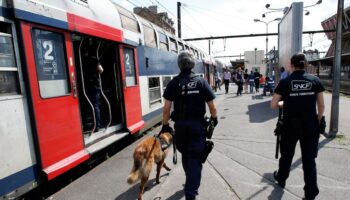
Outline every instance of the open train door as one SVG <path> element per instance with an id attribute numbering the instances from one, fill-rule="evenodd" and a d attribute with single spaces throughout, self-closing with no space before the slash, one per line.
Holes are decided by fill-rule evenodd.
<path id="1" fill-rule="evenodd" d="M 126 125 L 131 134 L 138 132 L 144 126 L 144 122 L 142 119 L 141 101 L 140 92 L 140 87 L 138 75 L 136 48 L 130 46 L 124 45 L 120 45 L 120 58 L 122 69 L 123 90 L 124 94 L 125 116 L 126 121 Z"/>
<path id="2" fill-rule="evenodd" d="M 22 22 L 21 25 L 23 39 L 25 46 L 24 50 L 29 81 L 30 90 L 36 128 L 42 168 L 49 180 L 72 168 L 90 157 L 84 149 L 78 101 L 77 97 L 75 72 L 73 64 L 73 54 L 71 36 L 68 32 L 44 27 Z"/>

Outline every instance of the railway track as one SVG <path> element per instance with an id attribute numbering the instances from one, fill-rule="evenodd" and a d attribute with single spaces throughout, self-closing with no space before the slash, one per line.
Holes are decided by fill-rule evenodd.
<path id="1" fill-rule="evenodd" d="M 342 80 L 340 84 L 340 93 L 348 95 L 350 95 L 350 80 L 346 81 Z M 321 78 L 321 81 L 324 86 L 326 90 L 331 92 L 332 90 L 332 81 L 333 83 L 332 79 L 329 79 Z"/>

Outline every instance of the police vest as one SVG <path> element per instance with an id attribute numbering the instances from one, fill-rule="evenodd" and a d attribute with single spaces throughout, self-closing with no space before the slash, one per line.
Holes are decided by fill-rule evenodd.
<path id="1" fill-rule="evenodd" d="M 174 102 L 174 110 L 171 116 L 173 120 L 200 120 L 204 118 L 205 112 L 205 102 L 203 94 L 203 89 L 204 85 L 203 83 L 204 79 L 197 75 L 193 74 L 188 75 L 184 75 L 180 74 L 180 75 L 174 78 L 177 86 L 176 96 Z"/>

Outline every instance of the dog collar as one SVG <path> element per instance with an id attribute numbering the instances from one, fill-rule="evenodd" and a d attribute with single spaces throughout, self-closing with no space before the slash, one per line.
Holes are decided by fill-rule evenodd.
<path id="1" fill-rule="evenodd" d="M 153 136 L 160 142 L 160 143 L 162 151 L 164 151 L 171 146 L 170 145 L 170 144 L 166 142 L 166 141 L 161 138 L 160 139 L 160 134 L 156 135 Z"/>

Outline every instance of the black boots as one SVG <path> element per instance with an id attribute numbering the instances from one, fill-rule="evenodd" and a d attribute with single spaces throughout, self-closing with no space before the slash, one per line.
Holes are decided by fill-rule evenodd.
<path id="1" fill-rule="evenodd" d="M 281 188 L 285 188 L 285 183 L 286 185 L 285 181 L 280 180 L 278 176 L 278 172 L 276 170 L 273 174 L 275 180 Z"/>

